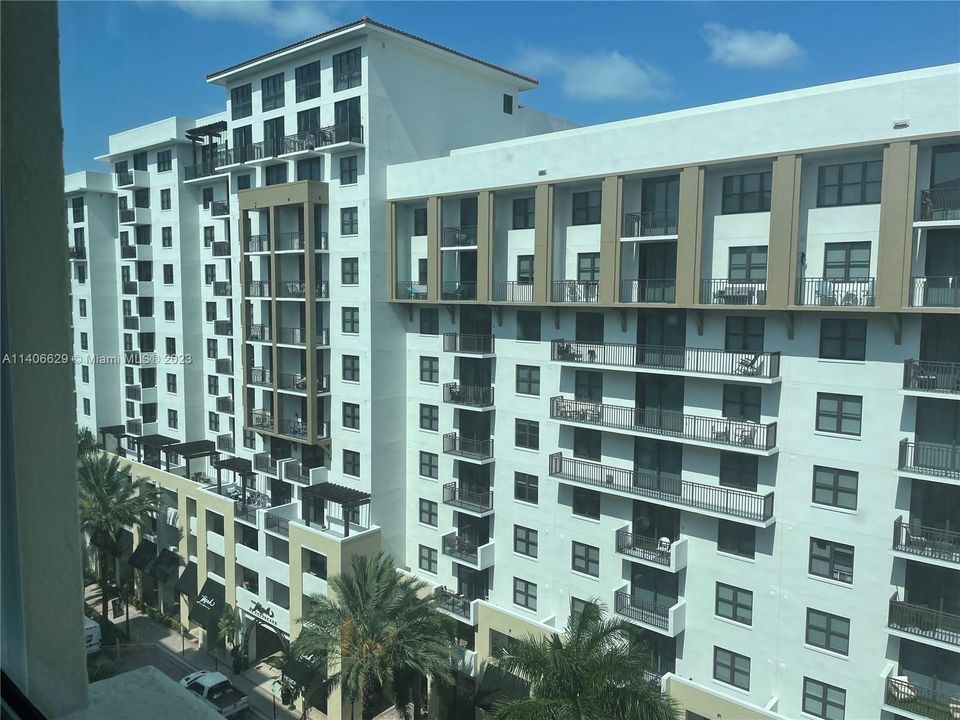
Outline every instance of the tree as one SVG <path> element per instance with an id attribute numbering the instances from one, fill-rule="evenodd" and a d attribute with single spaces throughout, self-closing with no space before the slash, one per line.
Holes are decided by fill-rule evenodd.
<path id="1" fill-rule="evenodd" d="M 117 541 L 120 530 L 126 526 L 143 527 L 162 508 L 161 491 L 143 478 L 132 479 L 129 464 L 121 469 L 119 458 L 101 453 L 87 455 L 81 459 L 79 474 L 80 513 L 81 529 L 96 546 L 102 601 L 102 616 L 107 617 L 107 584 L 109 579 L 107 553 Z"/>
<path id="2" fill-rule="evenodd" d="M 498 666 L 530 683 L 530 698 L 497 702 L 493 709 L 496 720 L 676 720 L 679 711 L 671 698 L 662 694 L 658 686 L 647 679 L 648 666 L 639 647 L 630 641 L 631 625 L 618 619 L 604 619 L 605 609 L 597 600 L 572 616 L 562 636 L 555 633 L 545 637 L 529 637 L 513 643 L 495 662 Z"/>
<path id="3" fill-rule="evenodd" d="M 332 598 L 321 595 L 311 595 L 309 610 L 301 620 L 302 629 L 294 644 L 294 655 L 316 665 L 314 658 L 327 658 L 328 671 L 322 683 L 311 683 L 304 693 L 306 702 L 310 702 L 318 690 L 328 694 L 337 685 L 352 703 L 360 701 L 364 720 L 374 717 L 376 699 L 384 687 L 392 687 L 395 706 L 403 718 L 408 718 L 410 701 L 418 717 L 423 700 L 420 691 L 422 677 L 427 676 L 442 684 L 451 682 L 450 653 L 452 638 L 451 625 L 437 607 L 425 584 L 397 573 L 393 559 L 381 552 L 375 558 L 359 555 L 352 558 L 350 574 L 337 575 L 329 579 Z"/>
<path id="4" fill-rule="evenodd" d="M 81 462 L 85 459 L 95 456 L 100 453 L 103 449 L 92 432 L 88 428 L 77 429 L 77 459 Z"/>

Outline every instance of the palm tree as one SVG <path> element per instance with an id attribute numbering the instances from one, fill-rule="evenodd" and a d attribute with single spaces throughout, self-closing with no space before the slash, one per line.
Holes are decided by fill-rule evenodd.
<path id="1" fill-rule="evenodd" d="M 402 718 L 408 718 L 411 698 L 418 718 L 423 700 L 420 691 L 422 678 L 427 675 L 442 685 L 451 682 L 450 656 L 452 639 L 451 625 L 438 609 L 425 584 L 397 573 L 392 558 L 380 552 L 375 558 L 359 555 L 352 558 L 350 574 L 338 574 L 328 580 L 333 598 L 314 594 L 310 599 L 310 609 L 301 620 L 302 629 L 294 644 L 295 655 L 300 658 L 326 658 L 331 670 L 319 688 L 327 694 L 338 685 L 352 704 L 360 700 L 363 720 L 374 718 L 376 698 L 384 687 L 392 686 L 395 705 Z M 305 691 L 305 701 L 309 702 L 317 690 L 312 686 Z"/>
<path id="2" fill-rule="evenodd" d="M 493 709 L 495 720 L 676 720 L 679 711 L 671 697 L 661 694 L 658 686 L 647 679 L 648 666 L 639 647 L 630 641 L 631 626 L 618 619 L 604 619 L 605 609 L 597 600 L 572 616 L 562 636 L 555 633 L 546 637 L 529 637 L 512 644 L 495 662 L 498 666 L 530 683 L 530 698 L 497 702 Z"/>
<path id="3" fill-rule="evenodd" d="M 95 540 L 102 598 L 102 616 L 107 616 L 107 590 L 108 572 L 107 549 L 117 542 L 119 531 L 126 526 L 142 527 L 161 509 L 162 495 L 160 489 L 141 478 L 132 479 L 129 464 L 121 469 L 119 458 L 102 453 L 88 455 L 82 458 L 79 473 L 79 485 L 81 529 L 91 540 Z"/>
<path id="4" fill-rule="evenodd" d="M 103 447 L 99 443 L 93 433 L 87 428 L 77 429 L 77 458 L 79 462 L 84 459 L 95 455 L 102 451 Z"/>

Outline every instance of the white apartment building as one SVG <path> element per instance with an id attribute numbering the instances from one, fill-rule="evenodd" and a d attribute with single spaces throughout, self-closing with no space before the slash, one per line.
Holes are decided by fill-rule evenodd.
<path id="1" fill-rule="evenodd" d="M 169 509 L 154 532 L 119 544 L 133 582 L 202 637 L 224 602 L 242 609 L 254 658 L 274 652 L 277 632 L 294 636 L 306 601 L 358 553 L 390 552 L 402 570 L 431 583 L 458 627 L 458 693 L 434 700 L 437 717 L 473 717 L 503 681 L 483 662 L 512 637 L 561 630 L 580 603 L 598 600 L 634 625 L 660 683 L 692 718 L 955 718 L 960 676 L 960 66 L 929 68 L 579 129 L 519 104 L 519 94 L 536 81 L 364 19 L 207 76 L 227 91 L 226 111 L 194 122 L 177 117 L 110 137 L 113 177 L 68 181 L 68 206 L 83 196 L 90 261 L 113 317 L 87 334 L 94 351 L 126 349 L 123 398 L 112 380 L 78 381 L 78 418 L 168 492 Z M 350 715 L 336 694 L 321 708 L 330 718 Z M 86 328 L 76 302 L 87 290 L 74 279 L 75 328 Z"/>

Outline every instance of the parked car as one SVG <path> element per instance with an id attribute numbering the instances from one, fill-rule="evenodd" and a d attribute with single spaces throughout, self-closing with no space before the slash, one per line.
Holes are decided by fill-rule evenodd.
<path id="1" fill-rule="evenodd" d="M 88 617 L 84 617 L 84 635 L 86 651 L 88 655 L 94 654 L 100 651 L 101 647 L 101 628 L 97 622 Z"/>
<path id="2" fill-rule="evenodd" d="M 231 717 L 243 711 L 248 707 L 248 698 L 233 686 L 229 679 L 221 673 L 210 671 L 199 671 L 187 675 L 179 683 L 215 707 L 218 713 L 224 717 Z"/>

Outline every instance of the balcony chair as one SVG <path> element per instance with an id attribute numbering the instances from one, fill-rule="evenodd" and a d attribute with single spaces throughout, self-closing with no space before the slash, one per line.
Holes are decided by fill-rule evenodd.
<path id="1" fill-rule="evenodd" d="M 730 438 L 730 423 L 724 419 L 722 421 L 715 424 L 712 430 L 712 440 L 714 441 L 729 442 Z"/>
<path id="2" fill-rule="evenodd" d="M 909 682 L 909 678 L 904 675 L 891 676 L 891 693 L 897 700 L 904 701 L 911 701 L 916 699 L 917 695 L 917 688 Z"/>
<path id="3" fill-rule="evenodd" d="M 661 553 L 669 553 L 672 545 L 672 541 L 667 537 L 661 537 L 658 541 L 657 551 Z"/>
<path id="4" fill-rule="evenodd" d="M 757 433 L 757 428 L 756 424 L 752 422 L 746 425 L 742 425 L 737 428 L 736 435 L 737 443 L 744 446 L 753 444 Z"/>
<path id="5" fill-rule="evenodd" d="M 834 287 L 832 282 L 820 282 L 815 290 L 816 304 L 823 306 L 837 306 L 837 301 L 834 292 Z"/>
<path id="6" fill-rule="evenodd" d="M 761 357 L 761 353 L 754 353 L 753 356 L 741 358 L 735 371 L 736 374 L 747 375 L 757 375 L 761 369 L 762 365 L 760 362 Z"/>
<path id="7" fill-rule="evenodd" d="M 937 378 L 936 374 L 923 368 L 919 363 L 912 365 L 912 378 L 914 386 L 919 389 L 931 389 L 935 387 Z"/>

